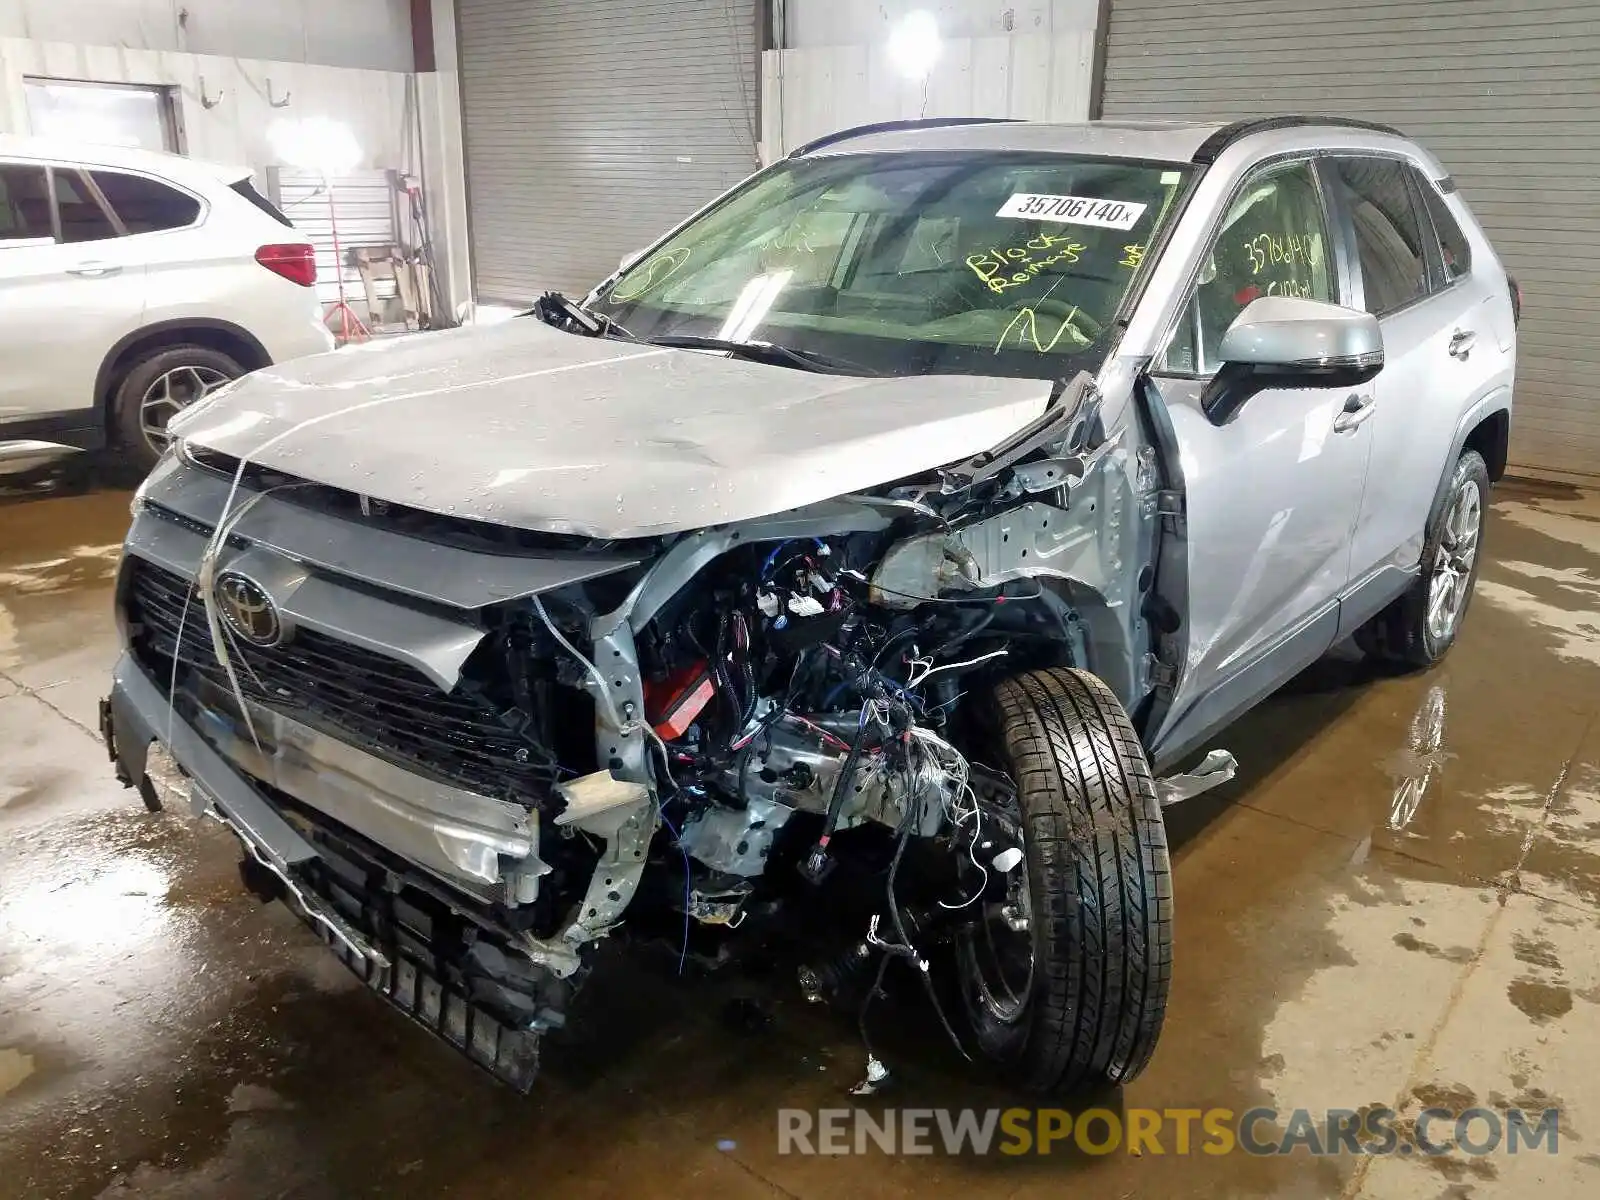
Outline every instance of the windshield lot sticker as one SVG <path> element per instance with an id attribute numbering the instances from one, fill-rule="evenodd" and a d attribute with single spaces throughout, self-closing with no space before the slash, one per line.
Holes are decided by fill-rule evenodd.
<path id="1" fill-rule="evenodd" d="M 1003 248 L 992 248 L 967 256 L 966 263 L 990 291 L 996 294 L 1030 283 L 1044 270 L 1057 264 L 1078 262 L 1087 247 L 1066 237 L 1041 234 L 1021 244 Z"/>
<path id="2" fill-rule="evenodd" d="M 1002 218 L 1045 220 L 1130 231 L 1146 211 L 1146 204 L 1081 197 L 1023 193 L 1013 195 L 995 215 Z"/>

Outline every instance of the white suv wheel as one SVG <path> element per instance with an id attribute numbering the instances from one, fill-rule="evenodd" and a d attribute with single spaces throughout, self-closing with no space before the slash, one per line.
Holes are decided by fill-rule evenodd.
<path id="1" fill-rule="evenodd" d="M 203 366 L 183 366 L 164 372 L 147 388 L 140 401 L 139 416 L 140 431 L 149 449 L 157 455 L 163 452 L 169 439 L 165 427 L 173 415 L 230 381 L 231 377 L 216 369 Z"/>

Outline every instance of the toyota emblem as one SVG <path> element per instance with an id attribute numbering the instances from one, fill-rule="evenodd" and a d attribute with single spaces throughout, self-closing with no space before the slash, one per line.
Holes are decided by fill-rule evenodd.
<path id="1" fill-rule="evenodd" d="M 239 636 L 252 645 L 266 648 L 275 645 L 282 639 L 283 631 L 278 611 L 265 590 L 252 580 L 238 573 L 225 572 L 217 578 L 216 593 L 222 614 L 228 626 Z"/>

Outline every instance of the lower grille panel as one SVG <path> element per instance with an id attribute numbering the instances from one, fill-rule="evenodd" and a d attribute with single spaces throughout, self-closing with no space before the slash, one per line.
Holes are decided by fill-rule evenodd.
<path id="1" fill-rule="evenodd" d="M 511 730 L 486 695 L 459 687 L 448 694 L 411 666 L 311 630 L 299 629 L 290 641 L 268 648 L 229 643 L 240 689 L 251 699 L 280 710 L 417 773 L 485 795 L 534 803 L 548 795 L 557 771 L 540 750 Z M 130 558 L 124 596 L 133 656 L 164 685 L 170 680 L 174 662 L 231 692 L 226 670 L 216 660 L 204 605 L 188 580 L 142 559 Z"/>

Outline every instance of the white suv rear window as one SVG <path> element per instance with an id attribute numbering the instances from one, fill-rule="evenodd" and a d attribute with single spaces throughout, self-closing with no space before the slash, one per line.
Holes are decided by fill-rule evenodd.
<path id="1" fill-rule="evenodd" d="M 200 203 L 191 196 L 147 177 L 115 171 L 97 169 L 90 172 L 94 182 L 130 234 L 136 234 L 183 228 L 194 224 L 200 214 Z"/>

